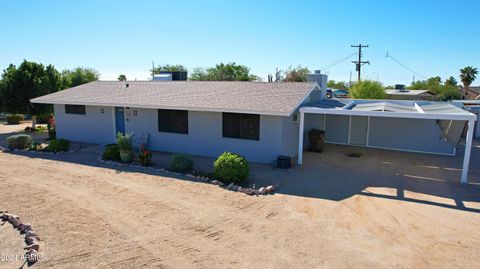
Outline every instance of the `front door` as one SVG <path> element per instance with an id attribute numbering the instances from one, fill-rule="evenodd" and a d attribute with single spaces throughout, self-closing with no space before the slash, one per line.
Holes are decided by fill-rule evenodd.
<path id="1" fill-rule="evenodd" d="M 116 129 L 116 133 L 120 132 L 123 134 L 125 134 L 125 129 L 124 112 L 124 108 L 122 107 L 115 107 L 115 117 Z"/>

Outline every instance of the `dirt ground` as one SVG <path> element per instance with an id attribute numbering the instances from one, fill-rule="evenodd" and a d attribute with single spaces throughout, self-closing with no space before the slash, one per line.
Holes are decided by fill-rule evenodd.
<path id="1" fill-rule="evenodd" d="M 296 168 L 284 173 L 265 170 L 255 175 L 267 174 L 283 177 L 279 192 L 274 195 L 256 197 L 227 191 L 209 184 L 130 171 L 123 171 L 68 161 L 52 160 L 37 156 L 26 156 L 10 153 L 0 153 L 0 209 L 10 211 L 30 223 L 41 236 L 41 260 L 32 268 L 370 268 L 477 268 L 480 263 L 480 197 L 479 184 L 476 180 L 466 187 L 449 180 L 443 181 L 438 179 L 441 175 L 450 173 L 448 169 L 436 172 L 438 177 L 415 176 L 414 171 L 408 171 L 400 175 L 397 170 L 387 167 L 369 173 L 362 171 L 358 160 L 352 160 L 352 167 L 359 166 L 358 171 L 351 170 L 340 176 L 332 172 L 337 171 L 333 161 L 329 164 L 332 171 L 327 175 L 325 165 L 321 170 L 308 163 L 308 153 L 306 157 L 306 171 Z M 0 253 L 2 257 L 22 252 L 22 237 L 8 224 L 0 226 Z M 18 268 L 22 262 L 0 260 L 0 268 Z M 303 185 L 303 191 L 295 182 L 303 182 L 307 177 L 318 185 Z M 383 181 L 396 176 L 389 184 Z M 381 160 L 388 163 L 388 157 L 382 156 Z M 376 180 L 365 180 L 377 176 Z"/>

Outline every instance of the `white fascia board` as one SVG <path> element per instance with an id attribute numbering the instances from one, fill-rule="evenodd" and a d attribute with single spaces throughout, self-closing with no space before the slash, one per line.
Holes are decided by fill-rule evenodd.
<path id="1" fill-rule="evenodd" d="M 456 103 L 471 104 L 480 104 L 480 100 L 453 100 L 450 102 Z"/>
<path id="2" fill-rule="evenodd" d="M 234 109 L 220 109 L 192 107 L 165 106 L 153 106 L 134 104 L 110 103 L 105 103 L 83 102 L 52 102 L 34 101 L 33 98 L 30 102 L 40 104 L 75 105 L 95 106 L 114 107 L 127 107 L 134 108 L 157 109 L 185 110 L 191 111 L 214 112 L 244 113 L 245 114 L 254 114 L 274 116 L 291 116 L 292 113 L 288 113 L 263 111 L 250 110 Z"/>
<path id="3" fill-rule="evenodd" d="M 325 109 L 313 107 L 303 107 L 299 110 L 304 113 L 325 114 L 344 115 L 367 116 L 378 117 L 401 118 L 426 119 L 443 120 L 476 120 L 477 116 L 473 113 L 463 114 L 441 114 L 410 112 L 393 112 L 371 111 L 343 110 L 329 109 Z"/>

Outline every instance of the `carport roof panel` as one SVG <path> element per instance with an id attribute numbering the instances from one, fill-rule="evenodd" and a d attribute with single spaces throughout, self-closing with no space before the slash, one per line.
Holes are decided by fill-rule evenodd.
<path id="1" fill-rule="evenodd" d="M 349 100 L 341 100 L 346 104 L 342 107 L 328 108 L 320 106 L 306 106 L 301 108 L 301 111 L 307 113 L 327 114 L 350 115 L 385 117 L 437 119 L 452 120 L 476 120 L 476 116 L 469 112 L 450 103 L 444 102 L 414 101 L 392 100 L 371 100 L 351 99 Z"/>

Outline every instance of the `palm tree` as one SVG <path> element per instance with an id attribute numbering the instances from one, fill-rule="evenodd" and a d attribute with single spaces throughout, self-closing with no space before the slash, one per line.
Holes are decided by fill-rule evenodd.
<path id="1" fill-rule="evenodd" d="M 460 70 L 460 78 L 464 86 L 465 90 L 465 98 L 468 99 L 468 93 L 469 87 L 474 80 L 476 79 L 476 74 L 477 76 L 478 72 L 477 68 L 474 68 L 470 66 L 468 66 L 461 69 Z"/>
<path id="2" fill-rule="evenodd" d="M 127 79 L 125 75 L 124 74 L 120 74 L 122 75 L 119 75 L 118 80 L 121 81 L 126 81 Z"/>

